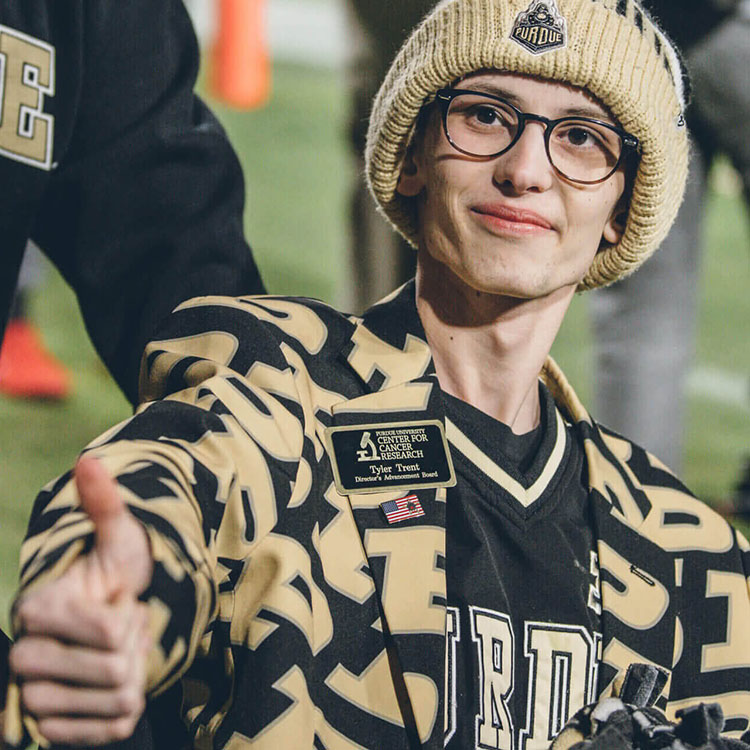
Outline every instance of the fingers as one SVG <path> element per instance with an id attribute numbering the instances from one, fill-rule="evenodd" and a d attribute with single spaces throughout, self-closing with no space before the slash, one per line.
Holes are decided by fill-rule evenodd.
<path id="1" fill-rule="evenodd" d="M 127 656 L 116 652 L 97 652 L 90 649 L 63 645 L 58 641 L 46 638 L 26 637 L 19 641 L 17 647 L 13 649 L 10 660 L 11 668 L 26 680 L 55 680 L 68 682 L 72 684 L 86 684 L 102 687 L 115 687 L 121 685 L 126 679 L 129 668 Z"/>
<path id="2" fill-rule="evenodd" d="M 41 733 L 53 744 L 73 745 L 79 747 L 104 745 L 131 737 L 141 714 L 137 716 L 131 716 L 114 719 L 108 718 L 101 719 L 61 717 L 52 717 L 40 720 L 37 725 Z"/>
<path id="3" fill-rule="evenodd" d="M 150 545 L 144 527 L 136 520 L 122 500 L 120 488 L 98 461 L 84 456 L 76 466 L 75 481 L 81 504 L 94 523 L 95 539 L 93 550 L 74 561 L 59 578 L 32 590 L 18 601 L 14 614 L 20 637 L 10 652 L 10 664 L 19 681 L 23 709 L 36 718 L 42 734 L 52 742 L 70 745 L 100 745 L 130 736 L 144 707 L 146 661 L 149 645 L 147 634 L 147 606 L 136 599 L 149 584 L 153 566 Z"/>
<path id="4" fill-rule="evenodd" d="M 61 642 L 55 638 L 25 634 L 10 650 L 10 666 L 19 678 L 22 705 L 25 711 L 36 718 L 42 734 L 53 743 L 98 745 L 130 736 L 144 708 L 146 661 L 150 643 L 147 626 L 147 606 L 139 603 L 134 613 L 117 604 L 109 605 L 110 615 L 126 615 L 123 620 L 127 626 L 121 629 L 122 637 L 106 648 L 96 648 Z"/>
<path id="5" fill-rule="evenodd" d="M 72 645 L 79 645 L 94 649 L 113 650 L 128 640 L 128 635 L 143 629 L 146 617 L 144 605 L 129 597 L 124 596 L 113 603 L 92 601 L 60 591 L 60 586 L 50 585 L 20 600 L 15 611 L 16 620 L 21 638 L 18 645 L 31 636 L 42 636 L 59 640 Z M 74 668 L 71 661 L 68 668 Z M 62 586 L 70 582 L 62 581 Z"/>
<path id="6" fill-rule="evenodd" d="M 22 701 L 25 709 L 40 720 L 53 717 L 84 717 L 119 718 L 125 716 L 139 716 L 145 705 L 144 693 L 133 686 L 122 686 L 110 689 L 94 689 L 70 687 L 58 683 L 36 681 L 22 685 L 21 690 Z"/>
<path id="7" fill-rule="evenodd" d="M 11 647 L 9 660 L 12 671 L 24 680 L 58 681 L 81 686 L 117 687 L 129 682 L 137 685 L 150 644 L 147 605 L 139 603 L 134 606 L 120 603 L 101 608 L 101 620 L 108 618 L 116 623 L 108 632 L 107 637 L 101 639 L 99 644 L 92 644 L 92 639 L 88 639 L 84 644 L 67 642 L 64 637 L 49 634 L 46 627 L 42 636 L 26 633 Z M 103 625 L 98 623 L 99 630 L 104 630 Z"/>

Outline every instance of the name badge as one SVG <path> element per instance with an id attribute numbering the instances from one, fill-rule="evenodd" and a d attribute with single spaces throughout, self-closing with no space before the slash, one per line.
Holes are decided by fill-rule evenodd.
<path id="1" fill-rule="evenodd" d="M 326 436 L 332 461 L 335 485 L 341 494 L 362 494 L 407 487 L 413 489 L 452 486 L 456 483 L 455 474 L 442 423 L 436 420 L 334 427 L 326 429 Z"/>

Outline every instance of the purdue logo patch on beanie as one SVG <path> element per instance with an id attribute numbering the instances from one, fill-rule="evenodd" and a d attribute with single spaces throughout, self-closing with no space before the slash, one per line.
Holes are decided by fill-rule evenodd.
<path id="1" fill-rule="evenodd" d="M 567 42 L 566 22 L 560 13 L 554 0 L 532 0 L 530 6 L 517 17 L 511 33 L 511 38 L 533 54 L 541 54 L 545 52 L 564 47 Z"/>

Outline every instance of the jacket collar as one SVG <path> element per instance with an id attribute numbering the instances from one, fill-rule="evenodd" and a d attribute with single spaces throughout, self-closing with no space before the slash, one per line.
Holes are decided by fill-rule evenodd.
<path id="1" fill-rule="evenodd" d="M 417 312 L 415 294 L 415 281 L 411 280 L 369 309 L 356 324 L 348 347 L 342 351 L 342 357 L 360 378 L 367 392 L 379 391 L 426 376 L 434 375 L 434 366 L 424 330 Z"/>

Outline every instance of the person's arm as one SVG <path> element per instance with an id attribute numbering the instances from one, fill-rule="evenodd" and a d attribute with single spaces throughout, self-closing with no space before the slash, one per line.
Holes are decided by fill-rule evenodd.
<path id="1" fill-rule="evenodd" d="M 188 403 L 159 402 L 111 431 L 86 452 L 98 459 L 100 485 L 109 482 L 113 503 L 128 508 L 119 514 L 131 532 L 113 555 L 102 555 L 101 524 L 91 501 L 105 493 L 84 493 L 79 467 L 76 478 L 66 475 L 44 490 L 37 499 L 22 552 L 20 595 L 12 618 L 16 641 L 11 651 L 11 678 L 6 711 L 5 734 L 8 747 L 24 746 L 26 731 L 37 741 L 44 737 L 66 743 L 98 744 L 126 736 L 143 708 L 144 694 L 159 695 L 190 666 L 204 632 L 216 614 L 217 589 L 210 535 L 222 518 L 215 505 L 218 482 L 232 479 L 232 460 L 220 457 L 212 463 L 203 452 L 216 453 L 215 438 L 225 432 L 220 419 Z M 145 609 L 148 613 L 151 646 L 146 661 L 140 630 Z M 138 561 L 147 562 L 150 555 L 152 573 L 136 574 Z M 114 577 L 100 576 L 107 559 L 120 561 L 108 566 Z"/>
<path id="2" fill-rule="evenodd" d="M 278 343 L 274 315 L 265 323 L 254 316 L 250 301 L 213 298 L 185 303 L 170 318 L 171 327 L 164 340 L 152 342 L 145 357 L 144 389 L 154 400 L 90 445 L 85 454 L 98 458 L 101 491 L 90 494 L 95 499 L 105 497 L 128 534 L 104 534 L 110 538 L 129 538 L 117 554 L 148 558 L 136 530 L 144 529 L 154 570 L 144 592 L 145 575 L 93 586 L 80 583 L 101 567 L 101 514 L 81 483 L 81 464 L 74 478 L 67 475 L 49 485 L 38 497 L 21 554 L 21 589 L 14 620 L 16 640 L 10 659 L 15 679 L 10 685 L 5 733 L 11 747 L 21 746 L 25 729 L 38 738 L 48 733 L 60 742 L 95 743 L 127 735 L 141 710 L 144 691 L 150 697 L 161 694 L 189 668 L 218 611 L 218 589 L 225 574 L 216 557 L 235 547 L 248 556 L 284 513 L 301 464 L 302 429 L 291 370 Z M 142 602 L 147 603 L 152 644 L 143 670 L 143 643 L 136 637 Z M 39 659 L 40 646 L 52 642 L 52 655 Z M 115 661 L 115 669 L 105 681 L 103 665 Z M 126 563 L 110 566 L 118 571 L 138 567 Z M 253 375 L 255 362 L 262 362 L 257 383 Z M 256 522 L 263 532 L 246 534 Z M 270 386 L 266 378 L 269 372 L 277 373 Z M 271 474 L 285 479 L 271 484 Z M 225 675 L 227 689 L 231 689 L 231 675 Z"/>
<path id="3" fill-rule="evenodd" d="M 111 2 L 107 0 L 81 1 L 80 51 L 67 47 L 58 49 L 58 79 L 79 65 L 83 77 L 70 140 L 56 142 L 55 160 L 58 164 L 32 231 L 33 239 L 46 251 L 76 292 L 91 340 L 126 395 L 135 403 L 140 357 L 156 327 L 180 301 L 204 294 L 255 294 L 264 289 L 243 232 L 244 184 L 239 162 L 220 124 L 193 91 L 198 68 L 198 48 L 191 24 L 181 0 Z M 57 98 L 72 95 L 59 80 Z"/>
<path id="4" fill-rule="evenodd" d="M 130 737 L 145 705 L 147 656 L 151 646 L 148 625 L 148 605 L 138 600 L 152 580 L 153 562 L 146 530 L 125 507 L 117 484 L 93 458 L 80 458 L 75 471 L 75 491 L 81 507 L 94 525 L 93 548 L 73 562 L 59 578 L 35 587 L 17 602 L 14 619 L 19 641 L 11 650 L 10 665 L 20 682 L 17 688 L 25 711 L 34 716 L 39 735 L 57 744 L 104 743 Z"/>

